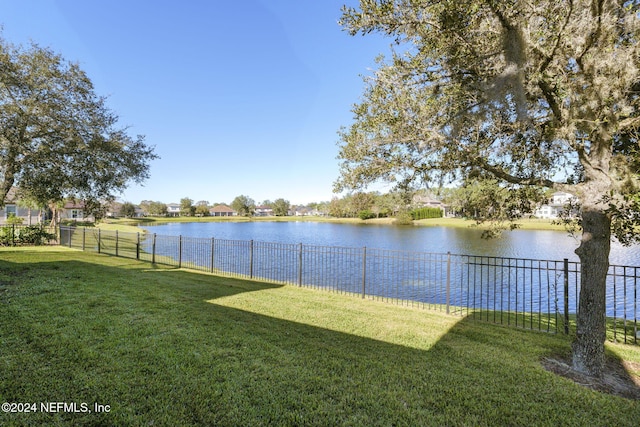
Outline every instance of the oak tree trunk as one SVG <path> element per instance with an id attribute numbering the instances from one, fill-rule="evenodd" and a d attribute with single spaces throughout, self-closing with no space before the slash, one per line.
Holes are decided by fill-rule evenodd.
<path id="1" fill-rule="evenodd" d="M 575 251 L 579 257 L 581 264 L 580 289 L 576 337 L 572 347 L 573 353 L 573 369 L 598 378 L 602 375 L 604 367 L 604 344 L 606 337 L 606 280 L 609 264 L 611 229 L 611 223 L 609 217 L 600 209 L 595 207 L 582 210 L 582 217 L 583 234 L 580 246 Z"/>

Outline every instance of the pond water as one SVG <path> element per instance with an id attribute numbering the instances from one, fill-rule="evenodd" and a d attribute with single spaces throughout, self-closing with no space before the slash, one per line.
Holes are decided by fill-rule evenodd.
<path id="1" fill-rule="evenodd" d="M 341 224 L 318 222 L 260 222 L 251 222 L 168 223 L 164 225 L 142 227 L 150 232 L 160 235 L 198 237 L 231 240 L 251 240 L 265 242 L 290 243 L 302 243 L 306 245 L 326 246 L 359 247 L 422 252 L 443 253 L 536 259 L 557 260 L 567 258 L 571 261 L 579 261 L 574 251 L 579 244 L 578 240 L 561 231 L 537 230 L 517 230 L 505 232 L 500 238 L 487 240 L 481 238 L 481 231 L 474 228 L 374 225 Z M 625 247 L 613 241 L 610 259 L 612 264 L 625 265 L 640 265 L 640 246 Z"/>

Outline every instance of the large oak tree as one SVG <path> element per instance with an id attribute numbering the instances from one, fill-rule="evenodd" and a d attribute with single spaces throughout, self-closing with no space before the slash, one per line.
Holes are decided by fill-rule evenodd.
<path id="1" fill-rule="evenodd" d="M 359 8 L 344 8 L 341 25 L 352 34 L 377 32 L 393 37 L 397 45 L 388 59 L 380 58 L 378 70 L 368 79 L 362 101 L 354 107 L 354 124 L 341 131 L 341 175 L 336 184 L 337 189 L 358 189 L 378 180 L 394 181 L 400 186 L 480 175 L 494 178 L 511 188 L 539 187 L 571 192 L 581 200 L 582 239 L 576 252 L 581 260 L 581 286 L 576 335 L 573 346 L 573 368 L 595 376 L 601 376 L 604 364 L 606 278 L 612 234 L 628 244 L 638 237 L 633 228 L 638 222 L 638 184 L 640 160 L 637 135 L 640 86 L 638 38 L 640 34 L 637 1 L 606 0 L 361 0 Z"/>
<path id="2" fill-rule="evenodd" d="M 152 149 L 145 144 L 142 136 L 130 137 L 126 128 L 117 127 L 118 117 L 105 105 L 105 98 L 97 95 L 90 79 L 78 65 L 67 61 L 49 49 L 33 44 L 26 47 L 13 45 L 0 38 L 0 207 L 4 204 L 5 196 L 12 187 L 18 188 L 22 196 L 35 201 L 41 206 L 58 202 L 67 197 L 72 197 L 83 201 L 88 210 L 92 210 L 132 182 L 141 182 L 148 177 L 149 162 L 156 157 Z"/>

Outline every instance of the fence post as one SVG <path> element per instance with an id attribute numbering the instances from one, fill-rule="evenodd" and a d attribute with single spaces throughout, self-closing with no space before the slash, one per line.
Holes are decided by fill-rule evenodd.
<path id="1" fill-rule="evenodd" d="M 366 293 L 366 260 L 367 254 L 366 247 L 367 246 L 363 247 L 363 255 L 362 276 L 362 297 L 364 300 Z"/>
<path id="2" fill-rule="evenodd" d="M 12 224 L 12 246 L 15 246 L 15 229 L 16 225 L 14 224 Z"/>
<path id="3" fill-rule="evenodd" d="M 86 237 L 86 227 L 83 227 L 82 242 L 82 251 L 85 251 Z"/>
<path id="4" fill-rule="evenodd" d="M 211 240 L 211 262 L 210 273 L 213 273 L 215 268 L 214 265 L 215 259 L 214 255 L 215 245 L 215 238 L 212 237 Z"/>
<path id="5" fill-rule="evenodd" d="M 71 227 L 67 227 L 68 235 L 68 245 L 70 249 L 72 247 L 71 238 L 72 238 Z"/>
<path id="6" fill-rule="evenodd" d="M 254 239 L 250 240 L 250 277 L 252 280 L 253 276 L 253 267 L 254 243 Z"/>
<path id="7" fill-rule="evenodd" d="M 298 286 L 302 286 L 302 264 L 303 256 L 302 250 L 303 252 L 303 247 L 302 243 L 299 243 L 298 262 L 299 267 L 298 270 Z"/>
<path id="8" fill-rule="evenodd" d="M 152 264 L 155 264 L 156 246 L 156 233 L 153 234 L 152 245 Z"/>
<path id="9" fill-rule="evenodd" d="M 179 238 L 179 250 L 178 268 L 181 268 L 182 260 L 182 235 L 180 235 Z"/>
<path id="10" fill-rule="evenodd" d="M 98 252 L 100 255 L 101 251 L 101 230 L 102 229 L 98 228 Z"/>
<path id="11" fill-rule="evenodd" d="M 138 231 L 137 235 L 136 248 L 136 259 L 139 260 L 140 258 L 140 234 Z"/>
<path id="12" fill-rule="evenodd" d="M 446 275 L 447 273 L 446 282 L 446 313 L 450 315 L 450 290 L 451 268 L 451 253 L 447 251 L 447 270 Z"/>
<path id="13" fill-rule="evenodd" d="M 119 236 L 118 230 L 115 230 L 115 254 L 116 258 L 118 256 L 118 252 Z"/>
<path id="14" fill-rule="evenodd" d="M 568 260 L 566 257 L 564 260 L 564 332 L 567 336 L 569 333 L 569 271 Z M 578 297 L 576 294 L 576 298 Z"/>

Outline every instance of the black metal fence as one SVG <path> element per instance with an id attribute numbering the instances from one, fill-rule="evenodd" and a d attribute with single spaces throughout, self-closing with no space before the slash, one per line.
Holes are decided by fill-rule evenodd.
<path id="1" fill-rule="evenodd" d="M 62 226 L 60 230 L 60 244 L 84 250 L 143 260 L 227 276 L 321 289 L 404 305 L 417 306 L 502 324 L 550 332 L 570 333 L 575 326 L 579 288 L 580 264 L 566 260 L 544 260 L 401 251 L 366 248 L 340 247 L 199 238 L 121 232 Z M 608 335 L 611 340 L 637 344 L 640 337 L 638 326 L 638 282 L 640 267 L 611 265 L 607 282 L 607 311 Z"/>

